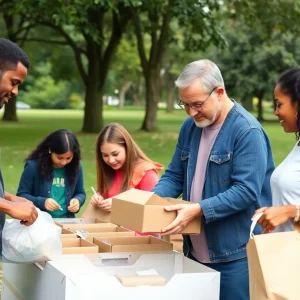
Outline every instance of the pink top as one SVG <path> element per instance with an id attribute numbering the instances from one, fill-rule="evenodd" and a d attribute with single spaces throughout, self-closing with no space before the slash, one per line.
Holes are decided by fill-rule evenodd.
<path id="1" fill-rule="evenodd" d="M 140 182 L 134 188 L 141 190 L 147 191 L 151 191 L 157 183 L 159 178 L 157 172 L 154 170 L 148 170 Z M 114 181 L 111 187 L 108 191 L 107 194 L 107 198 L 110 198 L 114 196 L 119 194 L 121 186 L 123 174 L 120 170 L 117 170 L 116 173 Z"/>

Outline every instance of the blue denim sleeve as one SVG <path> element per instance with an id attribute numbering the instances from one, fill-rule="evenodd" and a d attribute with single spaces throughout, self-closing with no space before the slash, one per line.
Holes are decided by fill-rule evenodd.
<path id="1" fill-rule="evenodd" d="M 26 198 L 28 200 L 32 201 L 34 205 L 42 210 L 45 210 L 45 202 L 47 198 L 46 197 L 38 196 L 34 196 L 34 185 L 35 179 L 36 181 L 35 175 L 38 171 L 37 170 L 37 166 L 36 161 L 30 160 L 26 162 L 20 181 L 17 193 L 17 196 Z"/>
<path id="2" fill-rule="evenodd" d="M 254 205 L 259 207 L 259 200 L 264 183 L 268 180 L 267 175 L 267 170 L 275 166 L 268 166 L 268 155 L 271 155 L 268 146 L 266 139 L 263 133 L 259 128 L 251 128 L 247 130 L 236 140 L 231 162 L 232 166 L 231 181 L 231 187 L 223 192 L 216 195 L 216 196 L 204 199 L 199 203 L 202 208 L 204 216 L 204 221 L 207 223 L 221 219 L 246 209 Z"/>
<path id="3" fill-rule="evenodd" d="M 182 144 L 183 135 L 185 123 L 184 123 L 181 128 L 178 139 L 174 154 L 170 163 L 164 174 L 152 190 L 153 192 L 161 197 L 168 197 L 177 198 L 181 195 L 183 191 L 184 173 L 183 165 L 181 160 Z"/>

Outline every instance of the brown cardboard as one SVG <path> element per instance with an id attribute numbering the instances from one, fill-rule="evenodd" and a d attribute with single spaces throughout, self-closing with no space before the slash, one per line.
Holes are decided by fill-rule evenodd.
<path id="1" fill-rule="evenodd" d="M 115 226 L 101 227 L 97 227 L 95 228 L 88 226 L 83 229 L 83 231 L 87 234 L 85 239 L 90 242 L 93 242 L 94 237 L 108 237 L 129 236 L 135 236 L 135 232 L 126 229 L 121 227 L 118 227 L 114 225 Z M 76 229 L 69 230 L 69 229 L 62 228 L 61 240 L 62 239 L 67 238 L 77 238 L 79 237 L 76 232 Z"/>
<path id="2" fill-rule="evenodd" d="M 89 233 L 87 234 L 86 239 L 88 241 L 93 242 L 94 238 L 102 238 L 111 237 L 124 237 L 131 236 L 131 237 L 135 236 L 135 232 L 134 231 L 130 231 L 120 227 L 115 227 L 117 228 L 109 228 L 109 230 L 108 231 L 104 230 L 100 232 L 100 231 Z"/>
<path id="3" fill-rule="evenodd" d="M 93 243 L 99 247 L 99 253 L 110 252 L 128 252 L 149 251 L 168 251 L 173 250 L 173 244 L 160 239 L 150 236 L 145 237 L 141 237 L 135 236 L 137 237 L 116 237 L 98 238 L 94 238 Z"/>
<path id="4" fill-rule="evenodd" d="M 68 238 L 66 239 L 62 239 L 62 254 L 79 254 L 96 253 L 98 252 L 98 248 L 97 245 L 80 238 Z"/>
<path id="5" fill-rule="evenodd" d="M 99 232 L 100 229 L 101 231 L 101 228 L 107 228 L 109 227 L 114 228 L 118 227 L 117 225 L 110 223 L 96 223 L 92 224 L 64 224 L 63 223 L 62 228 L 68 229 L 72 231 L 79 229 L 89 232 Z"/>
<path id="6" fill-rule="evenodd" d="M 58 219 L 54 219 L 55 224 L 63 228 L 68 228 L 70 225 L 70 228 L 75 227 L 79 225 L 83 225 L 85 226 L 91 224 L 99 224 L 97 225 L 103 224 L 103 226 L 114 225 L 114 224 L 107 222 L 105 222 L 97 218 L 66 218 L 62 219 L 56 218 Z"/>
<path id="7" fill-rule="evenodd" d="M 121 282 L 123 286 L 128 287 L 132 287 L 139 286 L 143 285 L 143 286 L 147 285 L 148 286 L 164 286 L 166 283 L 164 277 L 163 277 L 159 275 L 147 275 L 127 276 L 120 276 L 116 275 L 115 277 Z"/>
<path id="8" fill-rule="evenodd" d="M 73 232 L 67 229 L 63 228 L 62 229 L 60 237 L 61 239 L 68 238 L 77 238 L 77 235 Z"/>
<path id="9" fill-rule="evenodd" d="M 86 207 L 84 213 L 83 211 L 82 217 L 87 218 L 94 218 L 100 220 L 101 220 L 104 222 L 110 222 L 111 214 L 110 212 L 107 212 L 100 209 L 94 206 L 89 202 Z"/>
<path id="10" fill-rule="evenodd" d="M 169 205 L 180 204 L 194 204 L 190 202 L 182 200 L 170 198 L 162 198 L 154 194 L 153 192 L 143 191 L 135 189 L 131 189 L 112 198 L 111 222 L 118 225 L 137 231 L 145 233 L 147 232 L 158 233 L 164 228 L 172 222 L 173 222 L 177 215 L 176 211 L 170 212 L 165 211 L 164 207 Z M 200 234 L 201 222 L 200 217 L 192 220 L 180 233 L 185 234 Z"/>

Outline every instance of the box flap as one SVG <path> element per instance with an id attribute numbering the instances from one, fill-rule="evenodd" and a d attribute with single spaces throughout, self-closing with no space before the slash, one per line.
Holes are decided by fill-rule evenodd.
<path id="1" fill-rule="evenodd" d="M 110 222 L 111 214 L 110 212 L 107 212 L 100 209 L 92 205 L 91 202 L 89 202 L 86 207 L 82 215 L 82 217 L 89 218 L 96 218 L 101 220 L 105 222 Z"/>
<path id="2" fill-rule="evenodd" d="M 168 201 L 168 198 L 163 198 L 155 194 L 151 196 L 151 197 L 146 204 L 149 205 L 156 205 L 165 206 L 170 205 L 170 201 Z M 171 197 L 170 199 L 172 199 Z M 172 205 L 172 202 L 171 203 Z"/>
<path id="3" fill-rule="evenodd" d="M 120 200 L 127 201 L 143 205 L 147 203 L 149 200 L 154 194 L 153 192 L 139 190 L 137 189 L 131 189 L 129 190 L 124 192 L 113 197 L 113 201 L 115 199 Z"/>

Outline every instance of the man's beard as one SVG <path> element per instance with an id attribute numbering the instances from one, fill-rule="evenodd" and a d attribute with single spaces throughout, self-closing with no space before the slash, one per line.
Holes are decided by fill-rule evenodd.
<path id="1" fill-rule="evenodd" d="M 207 119 L 200 122 L 198 122 L 194 120 L 195 123 L 197 127 L 202 128 L 208 127 L 209 126 L 213 124 L 214 122 L 214 120 L 211 120 Z"/>

